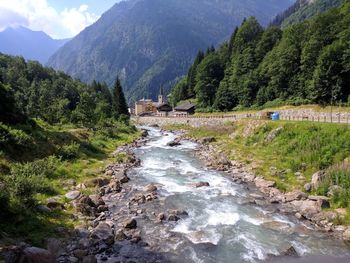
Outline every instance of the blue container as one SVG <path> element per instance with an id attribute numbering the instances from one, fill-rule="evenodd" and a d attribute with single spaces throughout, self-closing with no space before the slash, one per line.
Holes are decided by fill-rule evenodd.
<path id="1" fill-rule="evenodd" d="M 273 121 L 277 121 L 280 120 L 280 114 L 277 112 L 276 112 L 272 114 L 272 119 Z"/>

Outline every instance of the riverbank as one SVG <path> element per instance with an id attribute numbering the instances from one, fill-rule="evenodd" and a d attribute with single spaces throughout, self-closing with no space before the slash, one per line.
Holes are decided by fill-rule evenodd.
<path id="1" fill-rule="evenodd" d="M 349 212 L 334 203 L 334 196 L 330 195 L 326 196 L 319 195 L 320 191 L 316 189 L 322 185 L 321 178 L 325 178 L 326 172 L 315 172 L 314 168 L 305 165 L 301 170 L 294 171 L 288 166 L 280 167 L 291 157 L 287 155 L 277 156 L 273 153 L 269 152 L 269 148 L 281 131 L 289 129 L 284 122 L 274 123 L 263 121 L 245 122 L 232 125 L 228 124 L 220 126 L 204 126 L 195 129 L 188 126 L 163 126 L 167 129 L 181 130 L 184 134 L 183 138 L 193 140 L 201 145 L 198 156 L 211 168 L 227 172 L 237 184 L 244 183 L 257 187 L 263 196 L 252 196 L 252 203 L 263 206 L 273 203 L 278 205 L 278 210 L 286 214 L 292 214 L 301 221 L 310 222 L 318 230 L 327 232 L 339 238 L 349 242 L 350 229 L 346 226 L 349 222 Z M 318 127 L 307 124 L 302 124 L 309 131 Z M 237 157 L 240 151 L 244 152 L 250 159 Z M 292 129 L 296 135 L 300 130 L 295 123 Z M 348 155 L 345 144 L 338 144 L 345 149 L 344 156 Z M 272 149 L 279 153 L 278 145 L 272 145 Z M 262 151 L 266 155 L 263 159 L 258 151 Z M 265 168 L 260 164 L 266 160 Z M 259 140 L 263 140 L 263 144 L 259 146 Z M 284 159 L 279 163 L 278 157 Z M 332 128 L 331 132 L 337 133 Z M 271 158 L 270 162 L 265 158 Z M 295 162 L 299 160 L 292 158 Z M 294 140 L 290 135 L 289 139 Z M 323 147 L 328 147 L 326 143 Z"/>
<path id="2" fill-rule="evenodd" d="M 131 126 L 125 123 L 113 122 L 108 127 L 98 126 L 94 130 L 70 125 L 53 126 L 36 119 L 30 126 L 1 126 L 1 132 L 6 135 L 7 141 L 1 141 L 3 147 L 0 156 L 0 202 L 1 208 L 0 215 L 0 259 L 8 259 L 4 262 L 17 262 L 16 259 L 25 248 L 33 246 L 46 248 L 51 239 L 66 239 L 81 222 L 76 210 L 71 201 L 74 196 L 78 196 L 77 191 L 85 195 L 93 194 L 98 184 L 102 183 L 105 179 L 103 173 L 104 167 L 117 161 L 124 161 L 124 154 L 113 153 L 117 147 L 131 142 L 139 137 L 139 133 Z M 96 176 L 102 177 L 97 181 Z"/>

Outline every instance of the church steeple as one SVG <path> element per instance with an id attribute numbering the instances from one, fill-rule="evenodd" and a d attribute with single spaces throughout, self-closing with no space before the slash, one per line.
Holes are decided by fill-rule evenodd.
<path id="1" fill-rule="evenodd" d="M 163 86 L 161 84 L 159 93 L 158 98 L 158 102 L 159 104 L 166 103 L 166 99 L 165 99 Z"/>

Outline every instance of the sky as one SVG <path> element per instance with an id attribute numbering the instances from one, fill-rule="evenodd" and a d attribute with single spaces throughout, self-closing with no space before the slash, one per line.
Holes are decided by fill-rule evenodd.
<path id="1" fill-rule="evenodd" d="M 86 27 L 98 20 L 100 16 L 117 2 L 123 1 L 121 0 L 0 0 L 0 31 L 2 31 L 8 27 L 14 27 L 23 26 L 32 29 L 32 30 L 43 31 L 55 39 L 70 38 L 76 35 Z"/>

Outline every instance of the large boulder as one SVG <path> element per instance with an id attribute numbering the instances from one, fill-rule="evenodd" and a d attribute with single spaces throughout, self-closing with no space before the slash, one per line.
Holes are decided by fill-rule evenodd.
<path id="1" fill-rule="evenodd" d="M 23 250 L 20 260 L 19 261 L 19 262 L 24 263 L 55 263 L 55 260 L 53 255 L 47 250 L 35 247 L 28 247 Z"/>
<path id="2" fill-rule="evenodd" d="M 74 205 L 77 211 L 87 216 L 95 216 L 97 211 L 94 202 L 88 196 L 84 195 L 82 195 L 79 199 L 75 200 Z"/>
<path id="3" fill-rule="evenodd" d="M 282 256 L 293 257 L 297 257 L 299 256 L 296 250 L 293 246 L 288 247 L 287 249 L 283 250 L 281 254 Z"/>
<path id="4" fill-rule="evenodd" d="M 313 218 L 311 217 L 313 216 L 321 211 L 321 208 L 318 202 L 316 201 L 311 200 L 307 199 L 308 200 L 296 200 L 291 202 L 292 206 L 296 209 L 295 210 L 305 217 L 309 219 Z"/>
<path id="5" fill-rule="evenodd" d="M 144 138 L 148 136 L 149 134 L 147 130 L 145 129 L 141 129 L 141 137 Z"/>

